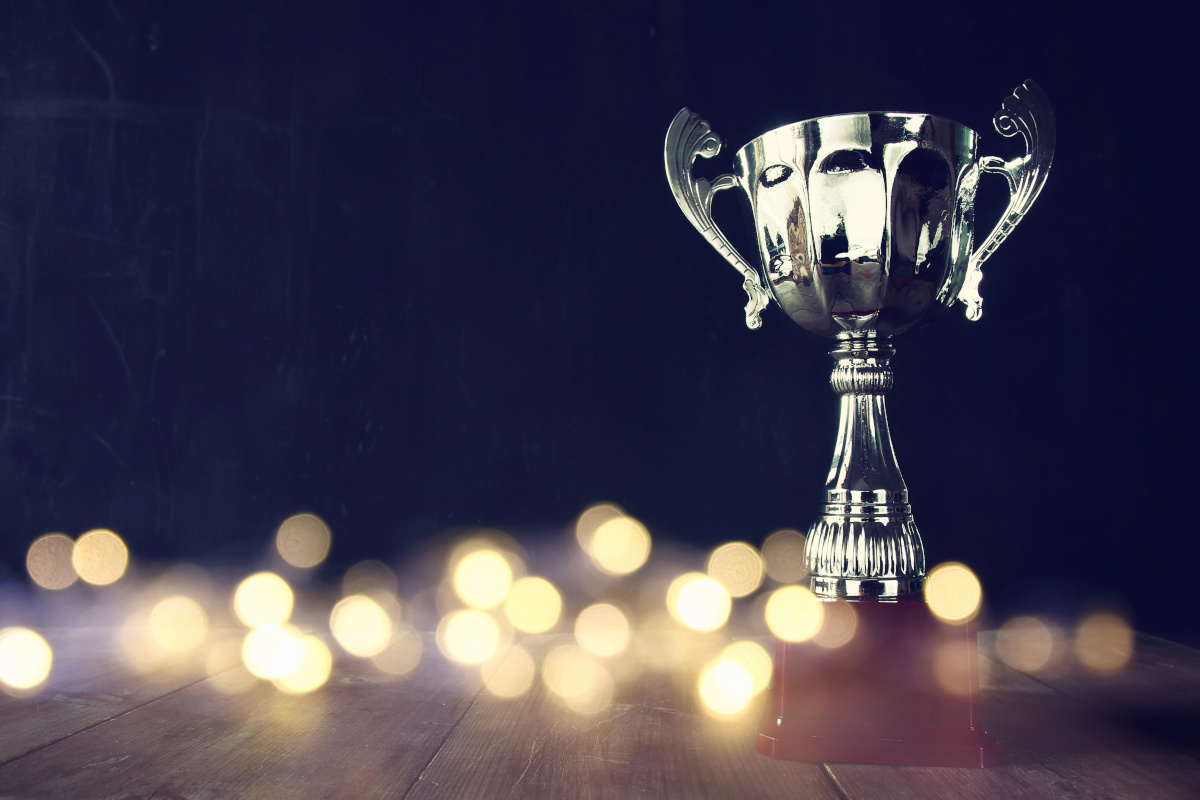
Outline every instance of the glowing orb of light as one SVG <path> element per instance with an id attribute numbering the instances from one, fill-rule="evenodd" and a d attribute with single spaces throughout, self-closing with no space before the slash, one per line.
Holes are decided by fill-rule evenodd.
<path id="1" fill-rule="evenodd" d="M 50 673 L 53 660 L 53 652 L 48 643 L 35 631 L 21 627 L 10 627 L 0 631 L 0 683 L 14 690 L 25 691 L 34 689 L 46 681 Z"/>
<path id="2" fill-rule="evenodd" d="M 974 618 L 979 612 L 982 601 L 982 588 L 978 579 L 970 569 L 962 564 L 949 562 L 939 565 L 930 571 L 926 580 L 925 595 L 930 611 L 941 620 L 954 624 L 964 623 Z"/>
<path id="3" fill-rule="evenodd" d="M 514 627 L 524 632 L 533 634 L 544 633 L 556 625 L 561 614 L 562 606 L 561 596 L 557 589 L 546 579 L 534 576 L 528 576 L 515 581 L 505 602 L 505 613 Z"/>
<path id="4" fill-rule="evenodd" d="M 352 655 L 367 658 L 377 655 L 389 645 L 393 631 L 392 620 L 384 609 L 374 599 L 361 595 L 354 595 L 338 602 L 331 611 L 330 628 L 339 645 Z"/>
<path id="5" fill-rule="evenodd" d="M 758 643 L 751 641 L 739 641 L 726 646 L 719 657 L 719 661 L 735 663 L 743 667 L 750 676 L 753 683 L 753 693 L 757 694 L 770 686 L 773 673 L 773 660 L 770 654 Z"/>
<path id="6" fill-rule="evenodd" d="M 50 533 L 37 538 L 29 547 L 26 558 L 26 569 L 31 579 L 40 587 L 52 590 L 64 589 L 76 582 L 79 576 L 73 563 L 74 542 L 66 535 L 59 533 Z"/>
<path id="7" fill-rule="evenodd" d="M 1114 675 L 1126 667 L 1133 656 L 1135 644 L 1134 632 L 1128 622 L 1119 615 L 1108 612 L 1098 612 L 1087 615 L 1080 623 L 1076 631 L 1074 642 L 1075 655 L 1084 668 L 1094 673 L 1105 676 Z"/>
<path id="8" fill-rule="evenodd" d="M 151 639 L 162 649 L 175 653 L 185 653 L 195 649 L 204 643 L 208 632 L 208 621 L 207 614 L 197 601 L 188 596 L 178 595 L 165 598 L 156 603 L 149 613 L 147 622 Z"/>
<path id="9" fill-rule="evenodd" d="M 437 643 L 444 654 L 455 661 L 466 664 L 479 664 L 492 657 L 496 652 L 500 642 L 500 628 L 490 615 L 478 610 L 468 609 L 454 612 L 444 617 L 439 625 L 437 633 Z"/>
<path id="10" fill-rule="evenodd" d="M 808 573 L 805 555 L 805 536 L 799 532 L 791 529 L 784 529 L 771 534 L 765 541 L 761 549 L 765 573 L 774 580 L 781 583 L 795 583 L 804 578 Z"/>
<path id="11" fill-rule="evenodd" d="M 821 629 L 824 618 L 824 606 L 811 591 L 803 587 L 794 585 L 784 587 L 773 592 L 768 600 L 764 610 L 765 619 L 768 627 L 775 636 L 785 641 L 796 642 L 808 641 L 818 634 Z"/>
<path id="12" fill-rule="evenodd" d="M 507 652 L 484 664 L 482 668 L 484 684 L 488 691 L 496 696 L 507 699 L 519 697 L 529 690 L 537 673 L 537 668 L 533 659 L 526 650 L 518 645 L 510 648 Z"/>
<path id="13" fill-rule="evenodd" d="M 761 585 L 764 573 L 763 560 L 755 548 L 745 542 L 731 542 L 717 547 L 708 558 L 707 574 L 722 585 L 731 597 L 740 598 L 751 594 Z"/>
<path id="14" fill-rule="evenodd" d="M 576 540 L 583 551 L 591 557 L 593 550 L 592 545 L 595 534 L 599 527 L 608 521 L 625 517 L 624 511 L 614 504 L 608 503 L 597 503 L 581 513 L 576 522 L 575 529 Z"/>
<path id="15" fill-rule="evenodd" d="M 279 625 L 287 621 L 290 617 L 294 602 L 294 595 L 288 583 L 277 574 L 269 572 L 261 572 L 248 577 L 240 583 L 234 594 L 234 610 L 241 623 L 252 628 L 270 625 Z"/>
<path id="16" fill-rule="evenodd" d="M 276 687 L 289 694 L 302 694 L 312 692 L 326 683 L 331 673 L 332 663 L 332 656 L 326 645 L 314 636 L 300 636 L 296 640 L 300 654 L 292 670 L 274 680 Z"/>
<path id="17" fill-rule="evenodd" d="M 651 536 L 642 523 L 633 517 L 623 515 L 603 522 L 596 530 L 591 540 L 589 554 L 598 568 L 607 573 L 614 575 L 626 575 L 636 571 L 647 562 L 651 548 Z"/>
<path id="18" fill-rule="evenodd" d="M 121 538 L 114 532 L 104 529 L 95 529 L 84 534 L 75 542 L 72 555 L 72 563 L 79 576 L 85 581 L 94 585 L 101 586 L 114 583 L 124 575 L 128 564 L 129 556 L 128 550 Z"/>
<path id="19" fill-rule="evenodd" d="M 613 683 L 610 675 L 598 661 L 575 645 L 562 645 L 551 651 L 546 657 L 542 667 L 543 681 L 549 690 L 563 699 L 568 707 L 580 714 L 593 714 L 603 709 L 611 702 Z"/>
<path id="20" fill-rule="evenodd" d="M 1032 616 L 1020 616 L 1010 620 L 1002 625 L 996 636 L 996 650 L 1002 661 L 1012 668 L 1025 672 L 1036 673 L 1054 665 L 1061 649 L 1061 633 L 1057 627 Z"/>
<path id="21" fill-rule="evenodd" d="M 342 592 L 345 597 L 357 594 L 372 596 L 378 593 L 393 595 L 398 591 L 397 579 L 393 571 L 383 563 L 375 560 L 367 560 L 353 565 L 345 574 L 342 581 Z"/>
<path id="22" fill-rule="evenodd" d="M 306 654 L 306 647 L 288 626 L 272 624 L 256 628 L 248 633 L 243 642 L 242 655 L 245 666 L 255 676 L 269 680 L 281 678 L 295 672 L 300 666 Z"/>
<path id="23" fill-rule="evenodd" d="M 461 558 L 454 569 L 453 584 L 456 592 L 462 601 L 468 605 L 480 609 L 490 609 L 504 602 L 512 585 L 513 575 L 512 569 L 505 557 L 497 551 L 489 549 L 480 549 L 469 553 Z"/>
<path id="24" fill-rule="evenodd" d="M 575 638 L 582 649 L 591 654 L 604 657 L 615 655 L 626 649 L 631 639 L 631 627 L 628 619 L 621 610 L 610 604 L 602 603 L 590 606 L 581 611 L 576 620 L 575 627 Z"/>
<path id="25" fill-rule="evenodd" d="M 238 694 L 248 690 L 256 683 L 256 678 L 244 665 L 242 655 L 243 643 L 230 638 L 215 643 L 209 651 L 205 661 L 206 672 L 210 679 L 211 686 L 223 694 Z"/>
<path id="26" fill-rule="evenodd" d="M 275 545 L 282 558 L 290 565 L 301 568 L 315 567 L 324 561 L 328 554 L 331 544 L 331 533 L 329 527 L 320 517 L 310 513 L 302 513 L 291 516 L 282 522 L 276 532 Z"/>
<path id="27" fill-rule="evenodd" d="M 728 592 L 715 580 L 700 573 L 685 573 L 674 580 L 668 589 L 667 598 L 668 611 L 679 622 L 692 629 L 706 632 L 718 629 L 727 622 L 732 606 L 731 599 Z"/>
<path id="28" fill-rule="evenodd" d="M 706 708 L 718 716 L 729 716 L 741 711 L 746 707 L 753 696 L 755 683 L 748 670 L 739 662 L 719 659 L 703 669 L 698 680 L 698 692 Z"/>
<path id="29" fill-rule="evenodd" d="M 372 657 L 372 661 L 379 670 L 388 674 L 398 676 L 407 674 L 417 667 L 423 654 L 424 648 L 420 634 L 407 623 L 399 622 L 391 640 L 383 650 Z"/>
<path id="30" fill-rule="evenodd" d="M 822 602 L 823 618 L 820 631 L 813 637 L 812 641 L 819 646 L 828 649 L 835 649 L 843 646 L 852 640 L 857 629 L 857 614 L 851 604 L 841 600 Z"/>

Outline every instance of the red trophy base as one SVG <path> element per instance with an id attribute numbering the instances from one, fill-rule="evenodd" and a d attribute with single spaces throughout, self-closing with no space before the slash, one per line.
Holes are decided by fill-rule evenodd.
<path id="1" fill-rule="evenodd" d="M 777 759 L 924 766 L 985 767 L 999 764 L 999 744 L 984 730 L 980 715 L 976 630 L 974 622 L 952 626 L 936 619 L 922 600 L 889 602 L 858 599 L 849 603 L 858 617 L 853 639 L 838 648 L 825 648 L 818 644 L 777 641 L 773 700 L 766 710 L 757 739 L 757 751 Z"/>

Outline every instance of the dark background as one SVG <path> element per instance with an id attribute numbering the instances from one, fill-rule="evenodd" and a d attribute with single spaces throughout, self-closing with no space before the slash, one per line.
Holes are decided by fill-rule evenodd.
<path id="1" fill-rule="evenodd" d="M 0 2 L 0 564 L 21 581 L 25 548 L 39 533 L 109 527 L 121 533 L 139 559 L 238 563 L 258 558 L 281 518 L 303 509 L 324 515 L 335 532 L 329 571 L 363 558 L 414 559 L 446 530 L 483 523 L 531 540 L 558 534 L 592 501 L 618 501 L 658 537 L 703 546 L 807 525 L 817 512 L 833 442 L 837 403 L 828 388 L 828 346 L 770 309 L 759 332 L 744 328 L 740 280 L 679 213 L 663 177 L 662 142 L 669 120 L 685 104 L 709 120 L 733 149 L 764 131 L 801 118 L 857 110 L 917 110 L 953 117 L 982 133 L 982 153 L 1015 156 L 1020 145 L 993 132 L 990 116 L 1020 81 L 1036 78 L 1056 107 L 1059 146 L 1047 186 L 1025 221 L 985 267 L 983 320 L 970 324 L 959 306 L 930 329 L 901 337 L 888 413 L 931 563 L 959 558 L 978 570 L 997 614 L 1033 609 L 1070 615 L 1098 603 L 1124 604 L 1139 628 L 1194 640 L 1197 489 L 1194 344 L 1196 187 L 1195 11 L 1169 6 L 900 4 L 627 2 L 606 4 L 181 2 L 174 0 Z M 980 192 L 981 236 L 1004 207 L 1003 181 L 989 177 Z M 732 192 L 718 200 L 721 219 L 740 226 Z"/>

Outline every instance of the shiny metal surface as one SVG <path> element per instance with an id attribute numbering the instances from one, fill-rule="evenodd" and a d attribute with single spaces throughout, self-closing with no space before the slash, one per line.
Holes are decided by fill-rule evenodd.
<path id="1" fill-rule="evenodd" d="M 972 321 L 981 317 L 981 266 L 1021 220 L 1041 190 L 1053 158 L 1055 121 L 1048 100 L 1036 84 L 1029 80 L 1013 92 L 993 118 L 998 133 L 1024 138 L 1025 154 L 1011 160 L 977 156 L 978 134 L 952 120 L 925 114 L 879 112 L 839 115 L 801 121 L 764 134 L 736 152 L 733 171 L 711 181 L 692 175 L 696 159 L 717 157 L 723 142 L 705 121 L 685 107 L 672 121 L 666 138 L 665 161 L 669 184 L 682 212 L 744 279 L 747 326 L 757 328 L 769 295 L 796 324 L 820 336 L 837 338 L 831 386 L 841 396 L 839 429 L 823 513 L 810 528 L 806 552 L 813 590 L 823 596 L 896 598 L 921 591 L 925 572 L 923 549 L 890 439 L 884 397 L 892 384 L 890 338 L 937 318 L 959 300 Z M 712 221 L 712 196 L 737 186 L 750 203 L 761 269 L 756 271 Z M 975 193 L 982 172 L 1003 174 L 1011 190 L 1009 205 L 993 232 L 973 251 Z"/>

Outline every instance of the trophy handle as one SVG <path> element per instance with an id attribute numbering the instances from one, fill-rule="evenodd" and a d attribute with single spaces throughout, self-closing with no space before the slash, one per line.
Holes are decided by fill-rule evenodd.
<path id="1" fill-rule="evenodd" d="M 769 296 L 756 271 L 735 249 L 711 218 L 712 196 L 720 191 L 734 187 L 738 184 L 734 175 L 724 174 L 711 181 L 693 176 L 691 170 L 697 157 L 712 158 L 720 152 L 722 141 L 707 122 L 685 107 L 678 113 L 670 124 L 665 143 L 665 163 L 668 180 L 673 194 L 685 216 L 705 238 L 743 276 L 743 287 L 750 299 L 745 308 L 747 326 L 754 330 L 761 326 L 760 313 L 769 301 Z"/>
<path id="2" fill-rule="evenodd" d="M 963 285 L 958 297 L 967 307 L 967 319 L 978 320 L 982 313 L 979 285 L 982 278 L 981 266 L 1007 237 L 1027 212 L 1041 190 L 1052 162 L 1055 143 L 1055 123 L 1052 108 L 1044 92 L 1034 81 L 1028 80 L 1003 101 L 1002 106 L 994 115 L 994 126 L 1002 136 L 1011 137 L 1019 133 L 1026 143 L 1026 154 L 1010 161 L 992 156 L 981 158 L 979 162 L 982 171 L 1002 174 L 1009 183 L 1010 199 L 1002 219 L 987 238 L 970 257 Z"/>

